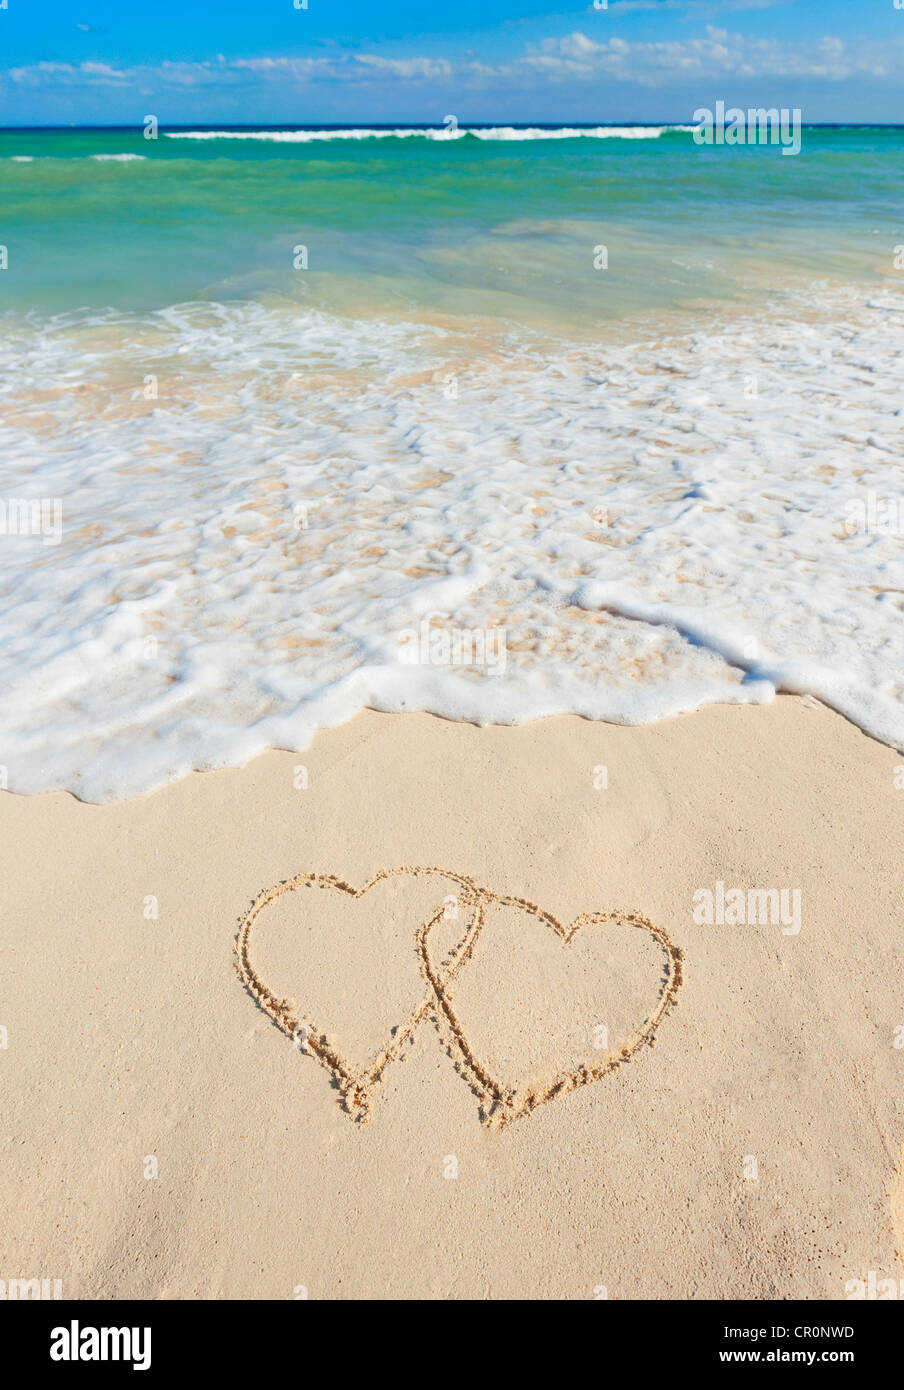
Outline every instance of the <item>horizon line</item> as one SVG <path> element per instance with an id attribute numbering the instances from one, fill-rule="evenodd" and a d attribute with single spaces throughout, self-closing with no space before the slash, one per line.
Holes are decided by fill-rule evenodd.
<path id="1" fill-rule="evenodd" d="M 360 120 L 340 122 L 246 122 L 210 121 L 158 123 L 158 130 L 339 130 L 448 129 L 444 121 L 394 121 L 372 122 Z M 522 121 L 508 120 L 458 121 L 458 130 L 467 127 L 489 129 L 505 126 L 515 129 L 544 128 L 548 129 L 613 127 L 621 128 L 689 125 L 688 119 L 672 120 L 661 118 L 628 120 L 542 120 Z M 0 133 L 31 131 L 93 131 L 142 132 L 144 121 L 134 123 L 82 124 L 78 123 L 46 124 L 0 125 Z M 846 120 L 829 122 L 823 121 L 802 122 L 803 128 L 841 129 L 845 128 L 876 129 L 904 129 L 904 121 Z"/>

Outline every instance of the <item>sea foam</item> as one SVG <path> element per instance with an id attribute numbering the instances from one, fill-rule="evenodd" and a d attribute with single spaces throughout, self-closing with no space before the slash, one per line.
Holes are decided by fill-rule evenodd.
<path id="1" fill-rule="evenodd" d="M 145 317 L 114 313 L 6 320 L 0 351 L 0 446 L 7 463 L 1 500 L 61 501 L 59 544 L 39 511 L 9 511 L 0 541 L 0 581 L 7 596 L 0 618 L 0 760 L 13 791 L 68 788 L 90 801 L 140 793 L 199 766 L 238 765 L 269 746 L 303 750 L 315 732 L 364 708 L 431 710 L 454 718 L 511 723 L 565 711 L 625 723 L 648 722 L 717 701 L 763 702 L 780 690 L 812 694 L 895 747 L 904 749 L 904 544 L 877 504 L 900 496 L 904 298 L 891 288 L 872 297 L 853 291 L 787 309 L 623 348 L 576 346 L 522 333 L 488 346 L 484 330 L 353 320 L 251 304 L 188 304 Z M 436 633 L 497 636 L 503 628 L 505 662 L 455 661 Z"/>
<path id="2" fill-rule="evenodd" d="M 349 128 L 329 130 L 231 130 L 165 131 L 166 138 L 200 141 L 225 140 L 257 141 L 283 143 L 305 143 L 343 140 L 388 139 L 422 139 L 445 141 L 471 137 L 488 141 L 522 141 L 588 138 L 593 139 L 656 139 L 667 131 L 691 131 L 693 127 L 684 125 L 571 127 L 480 127 L 450 126 L 446 127 L 394 128 Z"/>

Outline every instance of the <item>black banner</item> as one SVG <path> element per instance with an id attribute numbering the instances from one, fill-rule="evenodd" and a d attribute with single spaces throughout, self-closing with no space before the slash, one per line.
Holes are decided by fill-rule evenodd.
<path id="1" fill-rule="evenodd" d="M 382 1304 L 378 1324 L 367 1305 L 308 1301 L 264 1302 L 50 1302 L 4 1303 L 0 1318 L 6 1364 L 67 1379 L 74 1375 L 205 1373 L 302 1379 L 332 1348 L 344 1356 L 361 1352 L 381 1362 L 385 1351 L 395 1360 L 402 1351 L 390 1301 Z M 858 1372 L 887 1370 L 899 1353 L 900 1319 L 894 1309 L 865 1301 L 832 1302 L 692 1303 L 590 1301 L 590 1309 L 544 1308 L 542 1321 L 564 1319 L 563 1330 L 588 1336 L 602 1377 L 611 1374 L 611 1361 L 642 1372 L 749 1369 L 767 1371 L 778 1365 L 818 1372 L 832 1365 Z M 537 1317 L 512 1304 L 484 1315 L 471 1305 L 467 1338 L 453 1337 L 450 1349 L 466 1358 L 476 1371 L 483 1360 L 525 1363 L 541 1336 Z M 426 1322 L 436 1317 L 453 1331 L 455 1312 L 420 1304 L 416 1315 L 414 1351 Z M 562 1369 L 572 1365 L 572 1348 Z"/>

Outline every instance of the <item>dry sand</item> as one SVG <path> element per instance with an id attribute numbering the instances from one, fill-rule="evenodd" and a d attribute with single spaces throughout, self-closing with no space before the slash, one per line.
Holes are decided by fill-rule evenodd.
<path id="1" fill-rule="evenodd" d="M 269 753 L 242 770 L 197 774 L 146 798 L 97 807 L 63 794 L 0 797 L 0 1015 L 4 1098 L 0 1278 L 62 1278 L 64 1297 L 503 1297 L 552 1298 L 844 1298 L 849 1280 L 900 1278 L 904 1181 L 904 937 L 902 919 L 904 760 L 828 711 L 786 696 L 765 707 L 719 707 L 635 730 L 558 717 L 516 729 L 478 729 L 421 715 L 364 715 L 319 737 L 307 754 Z M 693 893 L 720 880 L 729 887 L 801 889 L 799 934 L 772 925 L 695 925 Z M 301 877 L 260 907 L 244 942 L 245 973 L 281 1028 L 242 985 L 233 944 L 241 921 L 261 892 Z"/>

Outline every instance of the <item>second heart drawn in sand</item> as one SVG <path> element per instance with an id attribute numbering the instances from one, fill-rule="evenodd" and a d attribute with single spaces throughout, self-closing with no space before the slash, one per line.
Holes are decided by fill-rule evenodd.
<path id="1" fill-rule="evenodd" d="M 239 975 L 273 1022 L 331 1073 L 346 1107 L 359 1120 L 368 1119 L 374 1093 L 389 1065 L 413 1041 L 414 1030 L 427 1015 L 434 1021 L 457 1068 L 479 1097 L 481 1122 L 490 1127 L 502 1127 L 536 1110 L 541 1104 L 598 1080 L 627 1063 L 645 1046 L 654 1046 L 660 1021 L 675 1003 L 682 983 L 682 953 L 664 930 L 636 912 L 583 913 L 568 927 L 528 900 L 493 893 L 469 878 L 441 869 L 401 868 L 377 873 L 358 891 L 332 875 L 300 874 L 260 895 L 241 923 L 235 945 Z M 376 885 L 392 880 L 432 878 L 454 888 L 453 899 L 436 884 L 436 903 L 409 924 L 425 991 L 366 1065 L 352 1063 L 339 1051 L 338 1043 L 321 1031 L 307 1012 L 277 997 L 250 963 L 251 927 L 266 907 L 284 894 L 314 887 L 360 901 Z M 611 953 L 603 962 L 610 993 L 606 1005 L 609 1016 L 618 1015 L 618 1046 L 608 1048 L 608 1028 L 589 1053 L 585 1039 L 586 976 L 592 976 L 601 941 Z M 563 1002 L 549 986 L 549 976 L 561 966 L 567 977 L 560 993 L 571 987 L 574 1003 L 564 1022 L 549 1013 Z M 644 983 L 657 959 L 664 968 L 652 1009 L 644 999 Z M 626 960 L 611 952 L 626 949 L 626 943 L 643 942 L 642 961 L 631 943 L 632 958 Z M 564 1046 L 569 1055 L 566 1065 L 557 1064 L 553 1044 Z M 516 994 L 510 999 L 500 997 L 497 986 L 503 979 Z M 448 904 L 454 902 L 455 910 L 450 924 Z"/>
<path id="2" fill-rule="evenodd" d="M 432 923 L 426 923 L 418 933 L 423 969 L 437 999 L 436 1022 L 457 1067 L 478 1095 L 483 1124 L 501 1127 L 527 1115 L 546 1102 L 597 1081 L 632 1060 L 643 1046 L 655 1046 L 657 1030 L 665 1014 L 675 1004 L 683 979 L 683 954 L 663 929 L 636 912 L 581 913 L 568 927 L 530 901 L 480 889 L 483 911 L 467 946 L 468 970 L 455 978 L 435 961 L 431 948 Z M 590 999 L 582 975 L 591 975 L 601 939 L 608 947 L 629 948 L 628 956 L 609 955 L 603 963 L 609 980 L 605 1013 L 620 1041 L 610 1048 L 610 1029 L 599 1016 L 599 999 Z M 663 967 L 658 994 L 650 1011 L 644 997 L 657 961 Z M 572 1006 L 565 1004 L 564 970 L 572 976 Z M 559 968 L 559 992 L 551 986 L 557 964 Z M 506 980 L 507 996 L 500 996 L 497 981 Z M 556 1059 L 562 1049 L 570 1056 L 565 1066 Z M 615 927 L 619 942 L 606 935 Z M 627 933 L 638 934 L 633 944 Z"/>

